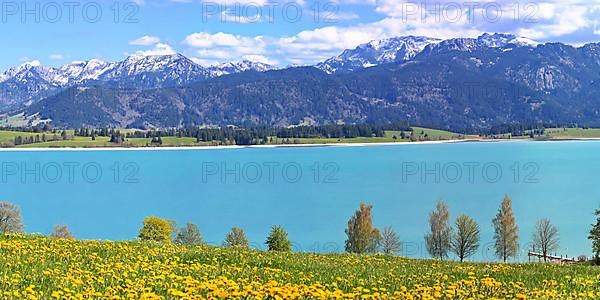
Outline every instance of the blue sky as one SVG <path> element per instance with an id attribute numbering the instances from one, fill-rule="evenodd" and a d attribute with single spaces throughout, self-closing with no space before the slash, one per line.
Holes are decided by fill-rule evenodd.
<path id="1" fill-rule="evenodd" d="M 338 54 L 344 50 L 372 40 L 409 34 L 443 38 L 476 36 L 484 32 L 503 32 L 512 33 L 539 41 L 559 41 L 576 45 L 599 40 L 600 0 L 532 2 L 501 1 L 497 2 L 456 1 L 346 0 L 190 0 L 80 1 L 69 0 L 47 1 L 29 1 L 3 2 L 0 7 L 0 32 L 3 48 L 0 63 L 1 70 L 35 59 L 48 66 L 57 66 L 76 60 L 101 59 L 109 61 L 121 60 L 132 54 L 147 55 L 179 52 L 204 65 L 249 59 L 283 66 L 314 63 Z"/>

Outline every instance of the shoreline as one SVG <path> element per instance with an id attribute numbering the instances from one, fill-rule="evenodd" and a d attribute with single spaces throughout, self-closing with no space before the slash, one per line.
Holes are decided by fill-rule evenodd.
<path id="1" fill-rule="evenodd" d="M 493 143 L 516 142 L 557 142 L 580 141 L 598 141 L 600 138 L 559 138 L 555 139 L 542 139 L 538 140 L 534 139 L 457 139 L 430 141 L 408 142 L 354 143 L 328 143 L 306 144 L 290 144 L 268 145 L 253 145 L 241 146 L 237 145 L 219 146 L 183 146 L 147 147 L 41 147 L 19 148 L 0 148 L 0 152 L 41 152 L 62 151 L 66 152 L 71 151 L 170 151 L 181 150 L 185 151 L 198 150 L 256 149 L 294 148 L 331 147 L 361 147 L 378 146 L 423 145 L 446 144 L 469 143 Z"/>

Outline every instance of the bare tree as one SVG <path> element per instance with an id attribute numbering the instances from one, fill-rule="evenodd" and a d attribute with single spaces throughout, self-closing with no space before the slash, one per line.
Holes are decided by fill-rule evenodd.
<path id="1" fill-rule="evenodd" d="M 498 212 L 493 220 L 493 224 L 495 232 L 494 236 L 495 244 L 495 251 L 497 256 L 505 262 L 511 257 L 517 255 L 518 251 L 518 228 L 512 209 L 512 200 L 507 194 L 503 200 Z"/>
<path id="2" fill-rule="evenodd" d="M 203 239 L 199 230 L 198 226 L 192 223 L 187 223 L 185 227 L 178 230 L 175 238 L 174 243 L 182 245 L 199 245 L 203 243 Z"/>
<path id="3" fill-rule="evenodd" d="M 223 243 L 224 248 L 225 247 L 234 247 L 249 248 L 249 243 L 247 238 L 243 229 L 237 227 L 233 227 L 229 233 L 228 232 Z"/>
<path id="4" fill-rule="evenodd" d="M 383 228 L 382 234 L 382 238 L 381 245 L 383 253 L 389 255 L 393 255 L 397 253 L 402 249 L 402 245 L 399 238 L 398 234 L 395 232 L 391 226 Z"/>
<path id="5" fill-rule="evenodd" d="M 559 232 L 557 227 L 552 224 L 549 219 L 545 218 L 538 221 L 536 225 L 536 229 L 533 235 L 533 242 L 535 246 L 542 254 L 544 258 L 544 261 L 547 261 L 547 255 L 553 251 L 559 249 Z"/>
<path id="6" fill-rule="evenodd" d="M 55 239 L 72 239 L 74 238 L 72 234 L 69 230 L 67 226 L 68 225 L 55 225 L 54 230 L 50 235 L 50 238 Z"/>
<path id="7" fill-rule="evenodd" d="M 472 218 L 467 216 L 463 214 L 457 218 L 456 223 L 456 232 L 453 237 L 452 244 L 452 248 L 456 254 L 459 258 L 461 262 L 466 258 L 472 255 L 476 252 L 479 247 L 480 237 L 480 232 L 479 225 Z"/>
<path id="8" fill-rule="evenodd" d="M 0 233 L 14 233 L 23 232 L 24 228 L 23 224 L 20 210 L 15 204 L 7 202 L 0 202 Z"/>
<path id="9" fill-rule="evenodd" d="M 430 232 L 425 236 L 426 246 L 428 251 L 432 257 L 440 258 L 442 260 L 447 257 L 451 247 L 451 236 L 452 230 L 449 224 L 449 212 L 446 204 L 441 199 L 437 204 L 435 210 L 430 213 L 429 221 L 430 225 Z"/>
<path id="10" fill-rule="evenodd" d="M 167 220 L 171 228 L 171 232 L 170 239 L 172 243 L 175 243 L 179 232 L 179 227 L 178 229 L 176 220 L 172 220 L 170 219 L 168 220 Z"/>

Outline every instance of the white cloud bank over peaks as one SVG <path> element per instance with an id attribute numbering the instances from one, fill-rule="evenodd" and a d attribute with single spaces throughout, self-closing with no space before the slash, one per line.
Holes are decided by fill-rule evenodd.
<path id="1" fill-rule="evenodd" d="M 353 48 L 362 43 L 396 36 L 417 35 L 439 38 L 474 37 L 486 32 L 495 32 L 510 33 L 542 41 L 562 41 L 576 44 L 595 41 L 594 32 L 600 32 L 599 22 L 594 20 L 600 20 L 600 0 L 585 2 L 572 0 L 560 1 L 516 1 L 512 0 L 490 1 L 445 1 L 423 0 L 406 1 L 400 0 L 350 0 L 357 4 L 371 5 L 376 13 L 382 16 L 380 20 L 368 23 L 362 23 L 350 26 L 332 26 L 302 31 L 295 35 L 278 39 L 278 47 L 280 54 L 288 58 L 294 64 L 310 64 L 338 54 L 345 49 Z M 341 4 L 345 0 L 338 0 Z"/>
<path id="2" fill-rule="evenodd" d="M 134 40 L 130 41 L 129 43 L 130 45 L 143 46 L 148 46 L 156 44 L 160 42 L 160 38 L 159 37 L 146 35 Z"/>
<path id="3" fill-rule="evenodd" d="M 592 32 L 593 21 L 599 18 L 598 9 L 600 5 L 600 0 L 584 1 L 573 0 L 519 1 L 511 0 L 489 1 L 444 1 L 422 0 L 411 1 L 393 0 L 375 0 L 375 11 L 396 22 L 409 24 L 411 29 L 434 36 L 435 32 L 431 30 L 437 28 L 436 24 L 443 24 L 455 30 L 455 36 L 461 36 L 469 31 L 488 32 L 506 32 L 538 39 L 555 39 L 585 31 Z"/>
<path id="4" fill-rule="evenodd" d="M 206 65 L 248 59 L 283 66 L 290 64 L 297 65 L 314 64 L 339 54 L 346 49 L 351 49 L 363 43 L 398 36 L 419 35 L 437 38 L 475 37 L 485 32 L 511 33 L 540 41 L 561 41 L 576 44 L 593 41 L 600 33 L 600 0 L 585 1 L 573 0 L 544 0 L 540 1 L 520 0 L 481 1 L 391 0 L 333 0 L 342 8 L 340 13 L 346 13 L 352 19 L 356 19 L 357 15 L 344 10 L 345 7 L 359 5 L 370 13 L 372 22 L 362 22 L 358 19 L 343 26 L 338 24 L 301 30 L 296 33 L 278 36 L 254 35 L 223 32 L 197 32 L 189 34 L 182 42 L 184 53 L 199 63 Z M 129 43 L 132 45 L 153 47 L 137 53 L 156 53 L 175 52 L 168 44 L 162 43 L 158 37 L 144 36 Z M 263 5 L 273 0 L 222 0 L 228 5 L 235 3 L 252 3 Z M 295 1 L 309 6 L 306 1 Z"/>
<path id="5" fill-rule="evenodd" d="M 219 32 L 212 34 L 204 32 L 199 32 L 188 35 L 182 43 L 189 48 L 195 61 L 203 65 L 209 65 L 246 59 L 252 60 L 252 58 L 260 60 L 259 62 L 271 64 L 278 64 L 278 61 L 273 58 L 275 55 L 267 50 L 268 38 L 261 36 L 250 37 Z"/>
<path id="6" fill-rule="evenodd" d="M 126 53 L 126 55 L 146 56 L 167 55 L 171 55 L 177 53 L 173 47 L 166 43 L 161 43 L 161 39 L 156 36 L 145 35 L 129 42 L 129 45 L 145 47 L 146 49 L 137 51 L 132 54 Z"/>

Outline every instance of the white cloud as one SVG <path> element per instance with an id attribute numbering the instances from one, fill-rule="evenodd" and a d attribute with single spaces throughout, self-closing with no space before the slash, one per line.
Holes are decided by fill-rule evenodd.
<path id="1" fill-rule="evenodd" d="M 337 12 L 330 15 L 327 15 L 326 18 L 331 21 L 344 21 L 360 19 L 360 17 L 358 14 L 352 13 L 341 12 Z"/>
<path id="2" fill-rule="evenodd" d="M 20 57 L 19 60 L 20 62 L 24 62 L 32 60 L 30 57 L 24 56 L 26 57 Z"/>
<path id="3" fill-rule="evenodd" d="M 214 34 L 203 32 L 189 34 L 182 43 L 191 49 L 196 61 L 213 64 L 219 62 L 226 62 L 251 57 L 265 59 L 271 63 L 275 61 L 285 64 L 313 64 L 339 54 L 344 50 L 354 48 L 360 44 L 375 40 L 404 35 L 423 35 L 442 38 L 449 38 L 459 36 L 477 36 L 482 31 L 467 26 L 464 21 L 450 24 L 432 22 L 416 25 L 415 20 L 406 21 L 398 18 L 388 17 L 376 22 L 351 26 L 330 26 L 309 30 L 305 30 L 291 36 L 277 37 L 256 36 L 252 37 L 220 32 Z"/>
<path id="4" fill-rule="evenodd" d="M 203 32 L 190 34 L 185 38 L 184 43 L 189 46 L 199 48 L 205 48 L 217 46 L 229 46 L 227 47 L 237 46 L 241 43 L 242 37 L 231 34 L 221 32 L 213 34 Z"/>
<path id="5" fill-rule="evenodd" d="M 382 16 L 380 20 L 368 23 L 360 23 L 349 26 L 341 26 L 337 25 L 305 30 L 286 36 L 245 36 L 223 32 L 212 33 L 200 32 L 190 34 L 183 40 L 184 52 L 203 65 L 247 59 L 269 63 L 279 62 L 283 64 L 313 64 L 369 41 L 404 35 L 420 35 L 439 38 L 474 37 L 486 32 L 507 32 L 542 41 L 553 40 L 586 30 L 589 36 L 600 35 L 600 30 L 596 25 L 600 15 L 600 0 L 592 0 L 593 3 L 585 3 L 578 0 L 544 0 L 537 2 L 521 0 L 502 0 L 495 2 L 459 2 L 427 0 L 422 1 L 402 0 L 334 0 L 342 9 L 346 5 L 362 5 Z M 173 52 L 172 48 L 164 43 L 159 47 L 160 40 L 156 37 L 146 36 L 130 43 L 136 45 L 157 45 L 152 49 L 143 52 Z M 221 18 L 223 13 L 229 15 L 235 4 L 261 6 L 267 5 L 272 0 L 220 0 L 215 3 L 224 3 L 226 12 L 220 10 Z M 358 20 L 357 10 L 345 10 L 337 15 L 338 20 Z M 187 2 L 191 0 L 170 0 L 174 2 Z M 305 6 L 307 1 L 294 1 Z M 245 23 L 247 19 L 241 18 L 240 23 Z"/>
<path id="6" fill-rule="evenodd" d="M 344 50 L 354 48 L 360 44 L 391 37 L 407 35 L 422 35 L 431 37 L 448 38 L 459 36 L 476 36 L 482 32 L 470 27 L 461 22 L 451 24 L 437 23 L 433 22 L 421 24 L 413 20 L 407 21 L 397 18 L 385 18 L 376 22 L 343 27 L 339 26 L 332 26 L 303 31 L 293 36 L 279 39 L 278 44 L 280 55 L 288 58 L 293 64 L 312 64 L 339 54 Z"/>
<path id="7" fill-rule="evenodd" d="M 130 41 L 129 43 L 130 45 L 143 46 L 148 46 L 156 44 L 160 42 L 160 38 L 159 37 L 146 35 L 134 40 Z"/>
<path id="8" fill-rule="evenodd" d="M 35 59 L 32 59 L 28 57 L 22 57 L 19 59 L 22 63 L 22 65 L 28 65 L 36 67 L 42 65 L 40 61 Z"/>
<path id="9" fill-rule="evenodd" d="M 219 1 L 211 0 L 205 0 L 202 2 L 209 3 L 214 3 L 219 5 L 224 4 L 226 8 L 231 8 L 237 5 L 240 6 L 264 6 L 274 4 L 281 6 L 285 5 L 289 3 L 295 3 L 302 6 L 306 4 L 306 0 L 286 0 L 282 1 L 272 0 L 217 0 Z M 187 0 L 170 0 L 176 2 L 182 2 Z M 364 0 L 357 0 L 362 1 Z M 346 1 L 348 0 L 343 0 Z M 370 1 L 372 0 L 367 0 Z"/>
<path id="10" fill-rule="evenodd" d="M 562 37 L 590 27 L 592 23 L 597 17 L 593 16 L 594 10 L 594 5 L 576 0 L 560 1 L 556 0 L 538 1 L 512 1 L 508 0 L 493 2 L 468 2 L 438 1 L 428 0 L 420 2 L 401 0 L 375 0 L 375 11 L 386 16 L 386 18 L 395 18 L 411 24 L 416 30 L 420 30 L 438 27 L 434 23 L 444 24 L 454 28 L 460 29 L 454 36 L 460 36 L 466 30 L 476 30 L 480 32 L 509 32 L 535 39 L 546 39 Z M 431 35 L 436 32 L 425 30 Z M 598 4 L 598 0 L 592 0 Z"/>
<path id="11" fill-rule="evenodd" d="M 218 1 L 214 1 L 214 3 L 224 4 L 228 7 L 232 7 L 236 5 L 244 6 L 245 5 L 259 6 L 263 6 L 267 4 L 267 0 L 220 0 Z M 212 2 L 210 1 L 204 1 L 207 2 Z"/>
<path id="12" fill-rule="evenodd" d="M 202 66 L 210 66 L 219 64 L 219 62 L 213 60 L 200 58 L 198 57 L 189 57 L 193 62 Z"/>
<path id="13" fill-rule="evenodd" d="M 519 34 L 535 39 L 548 39 L 566 36 L 580 30 L 593 27 L 595 18 L 591 18 L 591 10 L 584 6 L 578 6 L 543 3 L 539 5 L 540 9 L 540 14 L 536 16 L 536 23 L 531 26 L 516 29 Z"/>
<path id="14" fill-rule="evenodd" d="M 176 52 L 170 45 L 162 43 L 157 43 L 152 49 L 146 50 L 140 50 L 135 52 L 134 55 L 147 56 L 169 55 L 176 54 Z"/>
<path id="15" fill-rule="evenodd" d="M 63 60 L 65 59 L 64 55 L 60 54 L 51 54 L 50 56 L 49 54 L 49 59 L 52 60 L 58 61 Z"/>
<path id="16" fill-rule="evenodd" d="M 341 4 L 350 4 L 367 5 L 374 5 L 376 2 L 376 0 L 334 0 L 334 2 Z"/>
<path id="17" fill-rule="evenodd" d="M 267 51 L 267 42 L 265 37 L 261 36 L 250 37 L 230 34 L 221 32 L 213 34 L 203 32 L 199 32 L 188 35 L 184 40 L 183 44 L 191 49 L 196 61 L 204 65 L 234 61 L 243 59 L 247 56 L 254 57 L 262 57 L 262 60 L 265 60 Z"/>
<path id="18" fill-rule="evenodd" d="M 242 57 L 244 58 L 242 59 L 247 60 L 254 62 L 257 62 L 272 65 L 278 65 L 279 63 L 278 61 L 267 57 L 268 56 L 260 55 L 246 55 Z"/>
<path id="19" fill-rule="evenodd" d="M 220 21 L 224 23 L 239 23 L 243 24 L 248 23 L 258 23 L 262 21 L 263 17 L 269 17 L 267 16 L 263 16 L 261 11 L 254 12 L 253 14 L 250 12 L 243 14 L 239 14 L 232 10 L 225 10 L 221 12 Z"/>

